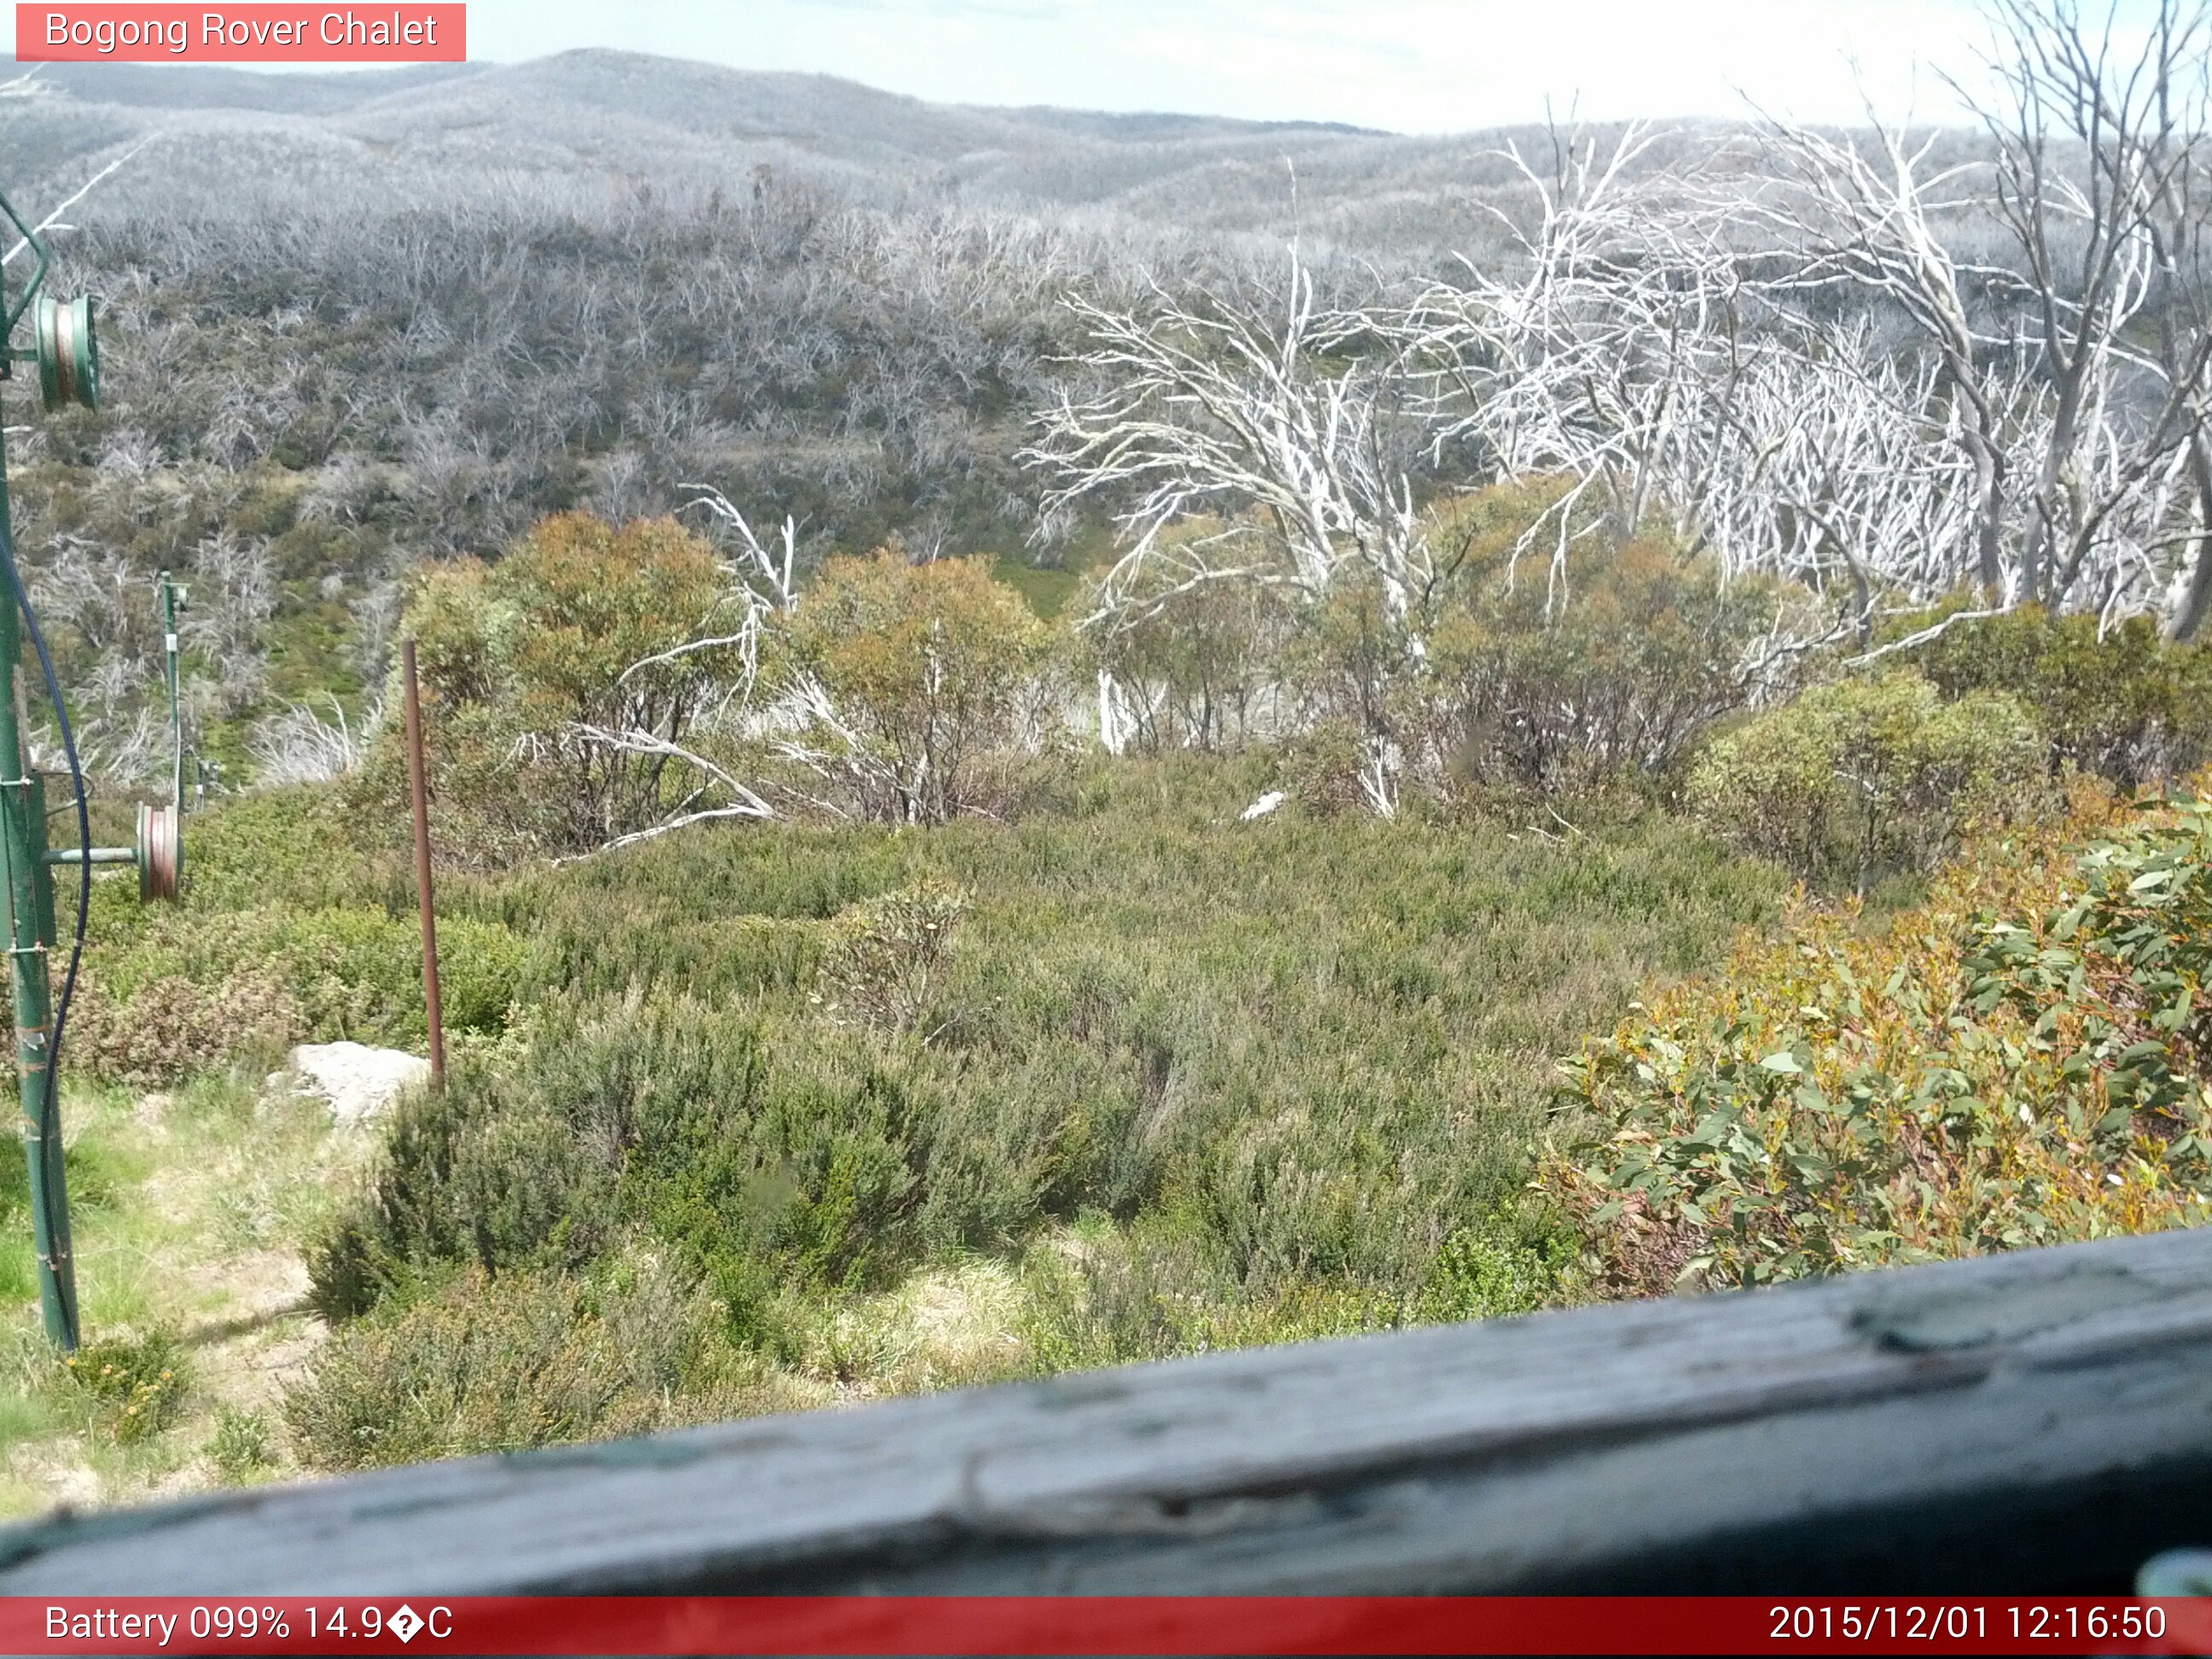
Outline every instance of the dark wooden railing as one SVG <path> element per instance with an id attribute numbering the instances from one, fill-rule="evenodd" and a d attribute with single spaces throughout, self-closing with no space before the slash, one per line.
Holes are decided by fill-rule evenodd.
<path id="1" fill-rule="evenodd" d="M 1584 1309 L 1507 1321 L 1232 1353 L 599 1444 L 439 1464 L 26 1524 L 0 1533 L 0 1593 L 948 1592 L 2116 1591 L 2159 1549 L 2212 1540 L 2212 1231 L 2130 1238 L 1729 1295 Z"/>

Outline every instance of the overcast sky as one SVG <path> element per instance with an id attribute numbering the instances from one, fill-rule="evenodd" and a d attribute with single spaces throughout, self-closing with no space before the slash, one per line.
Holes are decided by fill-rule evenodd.
<path id="1" fill-rule="evenodd" d="M 509 61 L 576 45 L 617 45 L 750 68 L 826 71 L 933 100 L 1330 120 L 1409 131 L 1451 131 L 1541 116 L 1547 96 L 1595 116 L 1741 113 L 1743 95 L 1808 118 L 1853 118 L 1860 111 L 1856 79 L 1887 106 L 1915 98 L 1931 114 L 1946 99 L 1926 65 L 1970 65 L 1981 33 L 1972 0 L 647 0 L 615 7 L 585 0 L 476 0 L 470 5 L 471 55 Z"/>
<path id="2" fill-rule="evenodd" d="M 1765 108 L 1811 119 L 1855 120 L 1863 86 L 1886 113 L 1940 116 L 1950 104 L 1933 67 L 1970 72 L 1982 32 L 1973 0 L 471 0 L 471 57 L 512 62 L 580 46 L 617 46 L 754 69 L 828 72 L 932 100 L 1328 120 L 1408 131 L 1442 132 L 1541 118 L 1547 98 L 1593 117 L 1741 114 L 1747 94 Z M 0 31 L 12 37 L 12 7 L 0 7 Z"/>

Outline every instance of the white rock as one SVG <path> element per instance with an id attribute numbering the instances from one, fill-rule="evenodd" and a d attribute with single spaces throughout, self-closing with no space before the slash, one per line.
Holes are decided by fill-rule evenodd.
<path id="1" fill-rule="evenodd" d="M 1267 815 L 1277 810 L 1287 799 L 1284 791 L 1276 790 L 1265 793 L 1250 804 L 1240 815 L 1240 821 L 1250 821 Z"/>
<path id="2" fill-rule="evenodd" d="M 342 1125 L 356 1124 L 382 1113 L 409 1087 L 427 1082 L 430 1070 L 427 1060 L 399 1050 L 378 1048 L 350 1042 L 301 1045 L 291 1050 L 290 1065 L 302 1080 L 304 1091 L 321 1095 L 330 1101 L 335 1121 Z"/>

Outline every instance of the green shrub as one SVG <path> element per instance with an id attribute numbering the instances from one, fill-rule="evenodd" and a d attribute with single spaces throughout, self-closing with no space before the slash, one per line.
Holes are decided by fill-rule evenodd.
<path id="1" fill-rule="evenodd" d="M 757 1020 L 682 999 L 652 1002 L 632 997 L 598 1008 L 575 1025 L 549 1028 L 513 1078 L 457 1069 L 448 1091 L 403 1107 L 373 1191 L 339 1218 L 311 1262 L 318 1305 L 333 1316 L 356 1313 L 441 1264 L 473 1261 L 491 1272 L 526 1266 L 574 1269 L 602 1255 L 627 1228 L 651 1228 L 706 1274 L 740 1324 L 757 1316 L 778 1284 L 878 1285 L 915 1259 L 930 1146 L 925 1099 L 852 1042 L 817 1028 L 795 1060 L 764 1042 Z"/>
<path id="2" fill-rule="evenodd" d="M 83 1345 L 64 1362 L 69 1377 L 102 1409 L 108 1429 L 117 1441 L 125 1444 L 152 1437 L 175 1422 L 189 1384 L 189 1370 L 177 1341 L 167 1334 L 156 1333 L 143 1339 L 112 1338 Z"/>
<path id="3" fill-rule="evenodd" d="M 367 1192 L 341 1210 L 309 1258 L 313 1305 L 329 1320 L 365 1314 L 380 1300 L 458 1263 L 474 1261 L 489 1272 L 538 1264 L 564 1268 L 582 1265 L 611 1244 L 618 1227 L 614 1192 L 629 1130 L 615 1091 L 635 1086 L 633 1076 L 596 1077 L 599 1089 L 580 1098 L 547 1100 L 464 1060 L 453 1067 L 446 1092 L 404 1097 L 386 1133 L 384 1154 Z M 605 1045 L 592 1044 L 575 1071 L 607 1059 Z"/>
<path id="4" fill-rule="evenodd" d="M 700 1293 L 678 1281 L 634 1272 L 596 1283 L 553 1273 L 459 1274 L 442 1287 L 340 1328 L 320 1352 L 311 1380 L 287 1394 L 285 1420 L 303 1462 L 339 1471 L 641 1432 L 785 1404 L 775 1384 L 717 1344 L 718 1313 Z"/>
<path id="5" fill-rule="evenodd" d="M 1742 847 L 1782 859 L 1808 878 L 1846 872 L 1863 896 L 1880 872 L 1927 868 L 1954 847 L 1960 834 L 1977 819 L 2030 814 L 2045 804 L 2040 735 L 2023 705 L 2006 694 L 1982 690 L 1945 704 L 1929 683 L 1911 673 L 1894 672 L 1815 688 L 1711 741 L 1691 772 L 1686 794 L 1692 809 L 1716 834 Z"/>
<path id="6" fill-rule="evenodd" d="M 276 1455 L 268 1420 L 261 1413 L 225 1406 L 218 1410 L 216 1430 L 209 1443 L 209 1453 L 226 1480 L 234 1484 L 250 1481 L 275 1467 Z"/>
<path id="7" fill-rule="evenodd" d="M 941 824 L 968 810 L 1003 808 L 1012 792 L 1014 756 L 1048 725 L 1055 636 L 1013 589 L 993 579 L 984 559 L 947 559 L 916 565 L 887 548 L 868 558 L 837 557 L 827 561 L 803 595 L 787 630 L 790 661 L 819 684 L 836 713 L 836 725 L 817 723 L 805 736 L 818 767 L 848 792 L 862 816 L 885 823 Z"/>
<path id="8" fill-rule="evenodd" d="M 970 902 L 966 890 L 939 880 L 927 879 L 910 887 L 867 900 L 836 920 L 823 956 L 821 971 L 824 1000 L 831 1013 L 848 1014 L 877 1028 L 896 1033 L 926 1031 L 943 975 L 952 936 Z"/>
<path id="9" fill-rule="evenodd" d="M 1291 796 L 1310 811 L 1328 817 L 1373 810 L 1377 783 L 1372 760 L 1357 726 L 1344 719 L 1325 718 L 1280 744 L 1276 751 L 1279 779 Z"/>
<path id="10" fill-rule="evenodd" d="M 278 906 L 310 911 L 384 902 L 387 874 L 371 858 L 338 791 L 322 786 L 299 785 L 222 797 L 188 815 L 184 912 L 200 915 Z M 149 918 L 123 882 L 112 884 L 125 907 L 119 913 L 136 923 Z"/>
<path id="11" fill-rule="evenodd" d="M 1759 578 L 1725 579 L 1718 563 L 1648 537 L 1589 536 L 1577 543 L 1561 577 L 1549 570 L 1549 546 L 1522 550 L 1519 539 L 1549 492 L 1521 484 L 1482 492 L 1438 514 L 1430 535 L 1452 558 L 1452 574 L 1430 629 L 1426 662 L 1417 688 L 1424 717 L 1419 741 L 1448 782 L 1552 790 L 1582 787 L 1605 777 L 1656 774 L 1674 764 L 1712 720 L 1746 704 L 1756 684 L 1772 689 L 1778 665 L 1759 663 L 1758 647 L 1796 597 L 1781 585 Z"/>
<path id="12" fill-rule="evenodd" d="M 615 996 L 640 983 L 681 987 L 706 1000 L 803 997 L 816 988 L 826 921 L 866 899 L 918 880 L 931 860 L 923 843 L 863 828 L 834 829 L 786 825 L 767 832 L 745 830 L 665 837 L 592 860 L 526 871 L 455 892 L 453 902 L 529 941 L 520 999 Z"/>
<path id="13" fill-rule="evenodd" d="M 1446 1322 L 1522 1314 L 1548 1304 L 1559 1296 L 1563 1273 L 1574 1253 L 1576 1241 L 1570 1231 L 1555 1231 L 1530 1238 L 1516 1229 L 1493 1222 L 1456 1229 L 1442 1244 L 1413 1311 L 1422 1322 Z"/>
<path id="14" fill-rule="evenodd" d="M 646 731 L 679 745 L 739 669 L 734 643 L 668 656 L 679 645 L 732 633 L 743 607 L 707 542 L 667 518 L 615 526 L 585 512 L 544 518 L 494 564 L 464 559 L 421 569 L 404 623 L 416 635 L 436 842 L 442 856 L 462 865 L 498 866 L 537 851 L 580 852 L 654 823 L 690 787 L 684 766 L 666 753 L 627 753 L 587 735 Z M 391 720 L 346 790 L 357 811 L 402 837 L 409 799 L 402 733 Z M 396 669 L 385 705 L 400 706 Z"/>
<path id="15" fill-rule="evenodd" d="M 586 861 L 454 884 L 454 905 L 529 942 L 519 1018 L 496 1053 L 456 1054 L 447 1095 L 406 1103 L 389 1123 L 380 1170 L 310 1255 L 319 1301 L 336 1320 L 380 1330 L 464 1277 L 592 1282 L 631 1251 L 654 1252 L 702 1286 L 731 1347 L 855 1388 L 1121 1358 L 1509 1310 L 1534 1293 L 1547 1234 L 1492 1217 L 1518 1200 L 1554 1059 L 1652 976 L 1694 970 L 1737 926 L 1771 913 L 1780 877 L 1649 808 L 1582 819 L 1589 833 L 1547 842 L 1480 814 L 1237 817 L 1272 775 L 1270 757 L 1132 758 L 1085 773 L 1068 810 L 1003 824 L 970 817 L 922 834 L 863 824 L 777 824 L 664 838 Z M 915 1042 L 879 1021 L 839 1019 L 811 998 L 856 1006 L 819 968 L 840 936 L 922 896 L 968 895 L 953 949 L 931 966 Z M 927 1323 L 931 1284 L 1016 1273 L 1007 1341 L 909 1362 L 891 1352 Z M 896 949 L 936 950 L 923 927 Z"/>
<path id="16" fill-rule="evenodd" d="M 1159 1359 L 1211 1346 L 1212 1315 L 1234 1301 L 1219 1268 L 1197 1239 L 1156 1222 L 1125 1231 L 1095 1223 L 1063 1240 L 1048 1241 L 1031 1251 L 1024 1264 L 1024 1297 L 1019 1337 L 1043 1373 Z"/>
<path id="17" fill-rule="evenodd" d="M 1244 650 L 1268 650 L 1275 672 L 1262 690 L 1237 691 L 1237 713 L 1265 701 L 1271 722 L 1297 733 L 1285 758 L 1302 795 L 1322 807 L 1395 807 L 1398 795 L 1575 791 L 1664 774 L 1713 720 L 1793 679 L 1792 659 L 1762 648 L 1788 611 L 1813 604 L 1800 590 L 1754 576 L 1725 580 L 1720 564 L 1644 535 L 1617 536 L 1592 521 L 1558 526 L 1559 485 L 1547 480 L 1484 489 L 1431 506 L 1419 526 L 1436 563 L 1436 578 L 1409 600 L 1352 563 L 1317 601 L 1286 614 L 1274 596 L 1219 580 L 1155 611 L 1139 602 L 1121 626 L 1136 640 L 1173 625 L 1176 604 L 1202 603 L 1237 620 L 1189 647 L 1224 653 L 1223 696 L 1244 684 Z M 1550 556 L 1564 534 L 1576 550 L 1560 567 Z M 1240 632 L 1265 639 L 1265 647 L 1233 644 Z M 1176 684 L 1153 667 L 1150 684 Z"/>
<path id="18" fill-rule="evenodd" d="M 419 1045 L 426 1032 L 419 925 L 415 917 L 361 906 L 308 908 L 257 903 L 248 908 L 162 909 L 106 942 L 70 1022 L 70 1047 L 94 1075 L 116 1081 L 161 1081 L 250 1055 L 259 1059 L 294 1041 L 349 1039 L 389 1044 Z M 450 1031 L 502 1030 L 531 975 L 530 943 L 498 923 L 450 915 L 440 922 L 444 1018 Z"/>
<path id="19" fill-rule="evenodd" d="M 1032 1248 L 1023 1261 L 1018 1338 L 1033 1368 L 1044 1373 L 1158 1359 L 1220 1348 L 1295 1341 L 1394 1328 L 1412 1320 L 1468 1317 L 1524 1310 L 1519 1304 L 1413 1302 L 1377 1286 L 1324 1275 L 1239 1281 L 1194 1214 L 1156 1210 L 1120 1227 L 1096 1216 Z"/>
<path id="20" fill-rule="evenodd" d="M 1293 744 L 1290 767 L 1309 799 L 1328 806 L 1389 804 L 1399 789 L 1443 796 L 1571 791 L 1665 775 L 1711 721 L 1793 680 L 1795 659 L 1761 649 L 1788 612 L 1811 603 L 1801 592 L 1762 578 L 1725 579 L 1719 564 L 1650 536 L 1619 537 L 1594 522 L 1567 526 L 1573 556 L 1555 568 L 1557 483 L 1547 481 L 1498 486 L 1441 502 L 1425 514 L 1421 527 L 1437 560 L 1437 579 L 1403 610 L 1379 580 L 1352 571 L 1297 616 L 1284 638 L 1279 678 L 1304 738 Z"/>
<path id="21" fill-rule="evenodd" d="M 143 1086 L 163 1085 L 245 1058 L 271 1062 L 308 1030 L 301 1006 L 275 970 L 240 966 L 209 987 L 179 976 L 165 976 L 141 984 L 127 1000 L 118 1001 L 88 973 L 81 975 L 64 1035 L 65 1063 L 100 1080 Z"/>
<path id="22" fill-rule="evenodd" d="M 2200 1084 L 2207 1034 L 2199 1010 L 2212 921 L 2212 819 L 2194 802 L 2133 822 L 2081 853 L 2106 828 L 2112 809 L 2082 794 L 2068 824 L 1978 842 L 1943 875 L 1930 902 L 1871 936 L 1829 910 L 1801 911 L 1778 939 L 1747 941 L 1725 976 L 1673 990 L 1584 1051 L 1567 1100 L 1583 1138 L 1547 1155 L 1539 1182 L 1581 1224 L 1598 1286 L 1611 1294 L 1655 1295 L 1684 1283 L 1723 1285 L 2187 1225 L 2212 1219 L 2212 1109 Z"/>
<path id="23" fill-rule="evenodd" d="M 1218 751 L 1268 734 L 1287 637 L 1296 618 L 1279 589 L 1240 581 L 1210 581 L 1186 586 L 1171 556 L 1149 560 L 1122 603 L 1084 636 L 1087 666 L 1111 676 L 1121 693 L 1120 713 L 1128 724 L 1124 744 L 1152 754 L 1184 747 Z M 1161 538 L 1165 556 L 1176 541 L 1215 534 L 1222 526 L 1212 520 L 1175 529 Z M 1100 590 L 1094 583 L 1076 613 L 1085 617 L 1097 609 Z"/>
<path id="24" fill-rule="evenodd" d="M 2091 614 L 2052 615 L 2032 605 L 1997 616 L 1956 622 L 1911 656 L 1922 673 L 1951 699 L 1996 690 L 2017 697 L 2033 709 L 2050 742 L 2053 769 L 2064 763 L 2106 776 L 2128 788 L 2183 775 L 2212 757 L 2212 661 L 2200 647 L 2163 641 L 2150 618 L 2130 617 L 2106 629 Z"/>

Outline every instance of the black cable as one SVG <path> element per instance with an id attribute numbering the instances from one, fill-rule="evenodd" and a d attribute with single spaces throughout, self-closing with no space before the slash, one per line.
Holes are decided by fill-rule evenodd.
<path id="1" fill-rule="evenodd" d="M 80 884 L 72 948 L 47 1051 L 46 1080 L 40 1121 L 42 1158 L 48 1146 L 59 1145 L 58 1072 L 64 1033 L 76 981 L 88 924 L 92 871 L 88 805 L 83 775 L 58 676 L 19 569 L 7 514 L 0 511 L 0 567 L 4 567 L 14 599 L 40 660 L 72 780 L 80 841 Z M 66 1231 L 66 1212 L 58 1210 L 53 1182 L 40 1182 L 50 1250 L 58 1247 Z M 78 1318 L 73 1297 L 64 1297 L 64 1349 L 74 1352 L 79 1345 Z"/>

